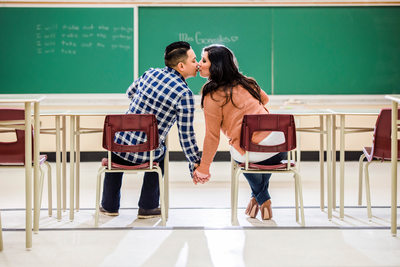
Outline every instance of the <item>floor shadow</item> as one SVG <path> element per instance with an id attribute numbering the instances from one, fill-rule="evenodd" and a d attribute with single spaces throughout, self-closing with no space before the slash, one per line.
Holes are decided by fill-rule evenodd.
<path id="1" fill-rule="evenodd" d="M 255 218 L 251 218 L 249 217 L 245 219 L 253 226 L 262 227 L 262 226 L 269 227 L 274 226 L 278 226 L 275 220 L 274 219 L 266 220 L 262 220 Z"/>
<path id="2" fill-rule="evenodd" d="M 176 266 L 178 261 L 180 266 L 200 266 L 204 267 L 213 266 L 213 265 L 209 251 L 207 239 L 204 230 L 172 230 L 171 233 L 161 244 L 155 251 L 141 266 L 145 267 L 164 266 L 162 267 Z M 186 252 L 186 255 L 182 254 Z M 187 261 L 184 263 L 181 261 Z"/>

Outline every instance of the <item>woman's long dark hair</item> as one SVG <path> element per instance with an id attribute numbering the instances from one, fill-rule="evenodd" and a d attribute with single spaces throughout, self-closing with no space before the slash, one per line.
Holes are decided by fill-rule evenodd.
<path id="1" fill-rule="evenodd" d="M 203 49 L 203 53 L 208 51 L 208 57 L 211 63 L 210 70 L 209 68 L 210 75 L 207 81 L 202 88 L 202 92 L 201 107 L 203 108 L 204 97 L 209 94 L 213 95 L 215 91 L 222 89 L 225 93 L 226 100 L 224 105 L 231 101 L 234 106 L 237 107 L 233 101 L 232 95 L 233 87 L 241 85 L 256 99 L 262 104 L 261 96 L 260 94 L 261 88 L 254 79 L 245 76 L 239 72 L 233 52 L 226 47 L 221 45 L 211 45 Z"/>

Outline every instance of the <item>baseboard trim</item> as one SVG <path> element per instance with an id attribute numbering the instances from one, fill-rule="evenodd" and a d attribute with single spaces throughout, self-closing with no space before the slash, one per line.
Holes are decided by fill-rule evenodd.
<path id="1" fill-rule="evenodd" d="M 107 157 L 107 152 L 101 151 L 95 152 L 91 151 L 91 152 L 85 151 L 80 153 L 80 162 L 94 162 L 101 161 L 101 159 Z M 301 161 L 319 161 L 319 151 L 301 151 Z M 362 151 L 345 151 L 345 157 L 346 161 L 358 161 Z M 186 161 L 186 158 L 183 152 L 179 151 L 171 151 L 169 155 L 170 157 L 170 161 Z M 215 156 L 214 161 L 230 161 L 230 153 L 227 151 L 218 151 Z M 55 152 L 41 152 L 41 154 L 47 154 L 49 162 L 56 162 L 56 157 Z M 336 155 L 337 162 L 340 158 L 339 153 L 337 150 Z M 69 152 L 67 152 L 67 161 L 69 162 L 70 158 L 69 156 Z M 323 154 L 326 160 L 326 153 Z"/>

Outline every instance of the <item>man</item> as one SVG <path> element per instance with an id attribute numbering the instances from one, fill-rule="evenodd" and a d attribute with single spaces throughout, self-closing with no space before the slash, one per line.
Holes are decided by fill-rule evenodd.
<path id="1" fill-rule="evenodd" d="M 195 53 L 187 42 L 174 42 L 166 47 L 164 57 L 166 67 L 162 69 L 149 69 L 128 88 L 127 94 L 131 102 L 127 114 L 154 114 L 157 119 L 160 145 L 155 152 L 155 161 L 159 162 L 164 175 L 165 140 L 170 129 L 176 121 L 177 123 L 181 146 L 189 163 L 191 174 L 195 164 L 201 162 L 193 128 L 194 106 L 193 92 L 189 89 L 185 80 L 190 77 L 196 76 L 198 66 Z M 159 191 L 158 174 L 154 172 L 145 172 L 139 203 L 138 219 L 157 217 L 161 215 L 161 211 L 159 207 Z M 117 217 L 120 204 L 120 192 L 123 173 L 105 173 L 102 201 L 100 211 L 104 214 Z M 112 153 L 112 161 L 119 164 L 132 165 L 140 164 L 149 161 L 150 153 Z M 122 144 L 133 144 L 145 142 L 144 133 L 138 132 L 121 132 L 116 134 L 115 142 Z"/>

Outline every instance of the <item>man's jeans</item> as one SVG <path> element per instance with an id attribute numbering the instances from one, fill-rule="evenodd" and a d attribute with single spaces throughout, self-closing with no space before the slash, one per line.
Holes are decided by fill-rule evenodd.
<path id="1" fill-rule="evenodd" d="M 120 194 L 122 182 L 123 172 L 115 172 L 105 174 L 102 199 L 101 205 L 104 209 L 110 212 L 115 212 L 119 211 L 121 194 Z M 138 204 L 139 208 L 148 209 L 153 209 L 159 207 L 159 188 L 158 173 L 154 172 L 146 172 L 144 175 L 140 198 Z M 128 165 L 139 165 L 134 163 L 127 161 L 112 153 L 112 162 L 119 164 Z M 163 176 L 164 174 L 164 156 L 158 160 Z"/>
<path id="2" fill-rule="evenodd" d="M 263 203 L 271 198 L 268 191 L 269 184 L 269 180 L 272 174 L 269 173 L 243 173 L 248 182 L 251 188 L 252 192 L 251 196 L 255 198 L 259 205 L 263 204 Z M 256 163 L 262 165 L 273 165 L 280 164 L 281 160 L 287 159 L 287 152 L 282 152 L 270 158 L 263 161 Z"/>

